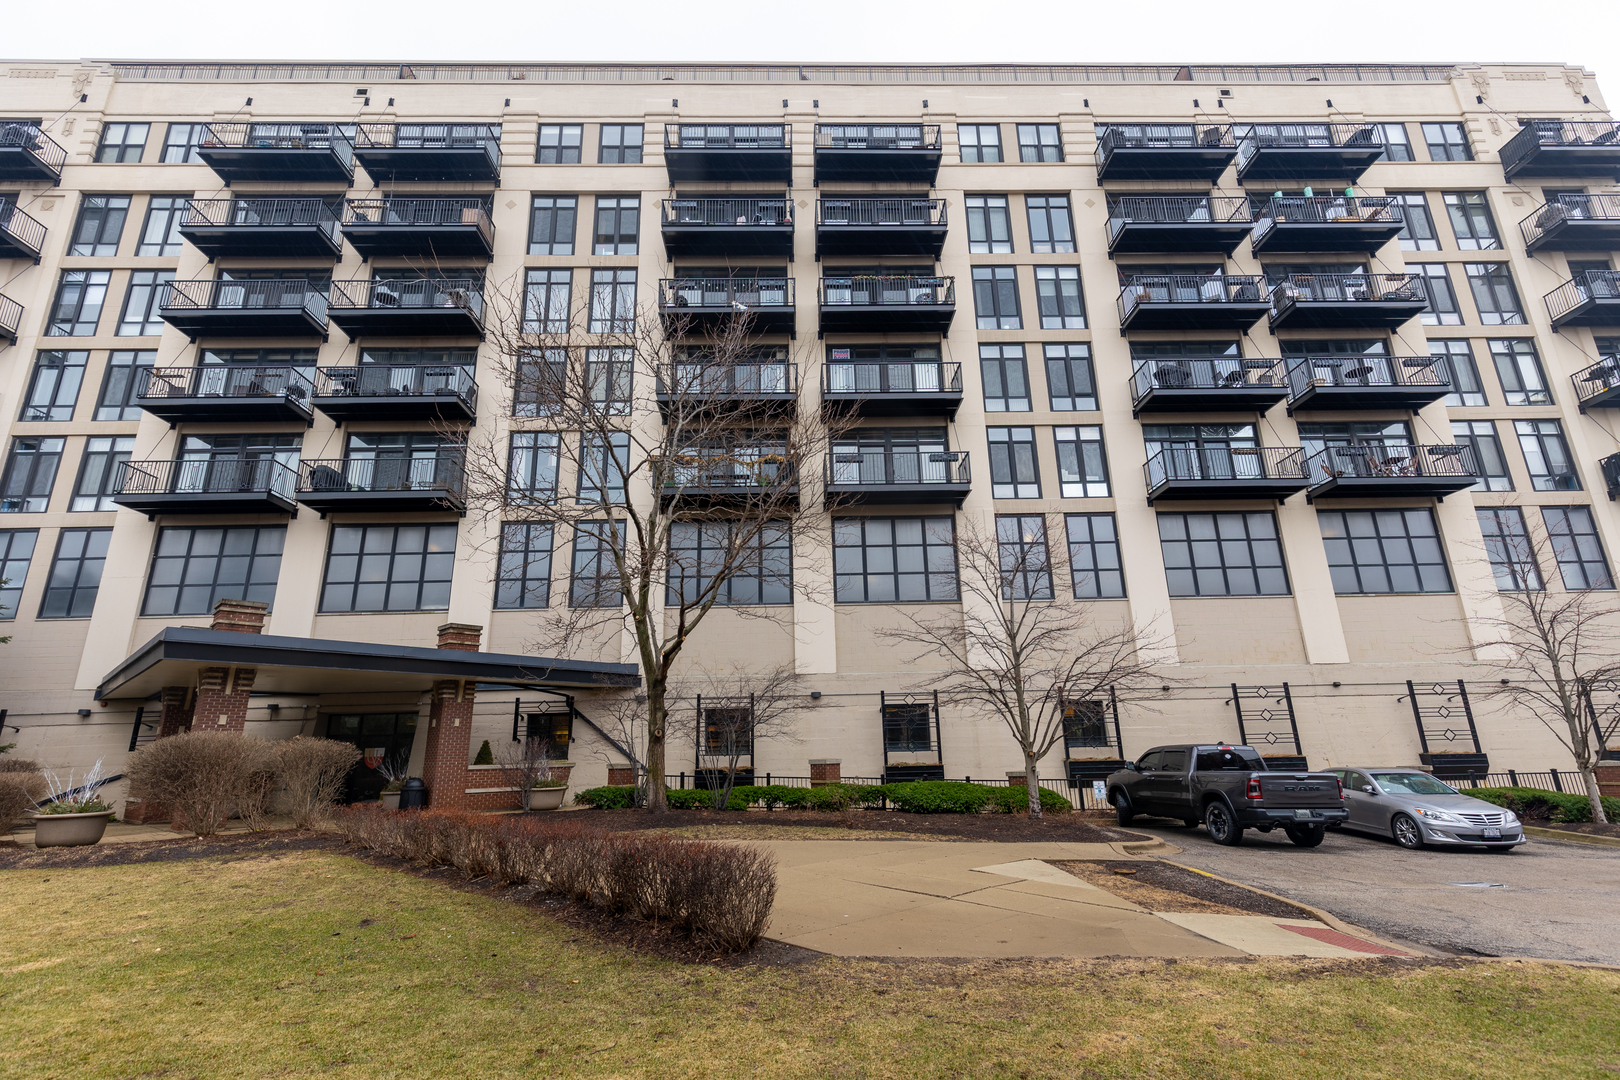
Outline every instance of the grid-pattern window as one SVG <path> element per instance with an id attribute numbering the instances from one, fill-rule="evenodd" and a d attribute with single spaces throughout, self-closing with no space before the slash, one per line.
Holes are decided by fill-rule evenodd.
<path id="1" fill-rule="evenodd" d="M 631 268 L 593 270 L 588 331 L 592 333 L 633 333 L 635 323 L 636 270 Z"/>
<path id="2" fill-rule="evenodd" d="M 1006 195 L 967 195 L 965 199 L 968 226 L 969 250 L 971 254 L 1005 254 L 1014 252 L 1011 236 L 1009 201 Z"/>
<path id="3" fill-rule="evenodd" d="M 115 256 L 131 204 L 130 195 L 85 195 L 83 200 L 67 254 L 74 256 Z"/>
<path id="4" fill-rule="evenodd" d="M 640 202 L 639 197 L 597 197 L 596 202 L 593 255 L 635 255 L 638 249 Z"/>
<path id="5" fill-rule="evenodd" d="M 608 348 L 595 347 L 586 350 L 585 389 L 593 409 L 600 415 L 627 416 L 631 414 L 634 350 L 628 347 Z"/>
<path id="6" fill-rule="evenodd" d="M 82 385 L 89 354 L 85 351 L 45 350 L 37 353 L 28 391 L 19 419 L 26 422 L 60 422 L 71 421 Z"/>
<path id="7" fill-rule="evenodd" d="M 38 535 L 37 530 L 0 530 L 0 621 L 15 620 L 19 607 L 21 594 Z"/>
<path id="8" fill-rule="evenodd" d="M 1385 161 L 1402 162 L 1415 160 L 1405 124 L 1397 122 L 1376 124 L 1382 134 L 1385 146 Z"/>
<path id="9" fill-rule="evenodd" d="M 599 152 L 599 163 L 641 163 L 643 159 L 643 124 L 601 124 L 600 129 Z"/>
<path id="10" fill-rule="evenodd" d="M 557 491 L 559 456 L 559 434 L 544 432 L 516 432 L 511 435 L 508 471 L 508 499 L 515 503 L 536 503 L 549 501 L 555 498 Z"/>
<path id="11" fill-rule="evenodd" d="M 532 198 L 528 254 L 573 255 L 579 197 L 572 195 L 537 195 Z"/>
<path id="12" fill-rule="evenodd" d="M 161 163 L 201 163 L 201 158 L 197 151 L 204 138 L 204 132 L 207 125 L 202 123 L 170 123 L 166 132 L 162 155 Z"/>
<path id="13" fill-rule="evenodd" d="M 990 412 L 1031 412 L 1031 403 L 1024 345 L 1008 345 L 980 345 L 979 352 L 985 411 Z"/>
<path id="14" fill-rule="evenodd" d="M 1580 491 L 1581 485 L 1557 419 L 1514 421 L 1515 432 L 1526 461 L 1534 491 Z"/>
<path id="15" fill-rule="evenodd" d="M 1499 591 L 1539 590 L 1543 588 L 1540 571 L 1530 544 L 1522 511 L 1516 507 L 1475 508 L 1486 552 Z"/>
<path id="16" fill-rule="evenodd" d="M 626 497 L 626 480 L 629 469 L 629 435 L 625 433 L 612 433 L 605 438 L 595 434 L 584 434 L 578 482 L 578 497 L 581 502 L 594 503 L 622 504 Z"/>
<path id="17" fill-rule="evenodd" d="M 1504 393 L 1505 403 L 1510 406 L 1537 405 L 1551 405 L 1552 401 L 1534 344 L 1530 339 L 1495 339 L 1488 342 L 1495 369 Z"/>
<path id="18" fill-rule="evenodd" d="M 63 270 L 48 326 L 46 336 L 94 336 L 110 283 L 110 271 Z"/>
<path id="19" fill-rule="evenodd" d="M 576 164 L 581 162 L 581 152 L 583 137 L 583 124 L 541 124 L 539 128 L 536 162 L 542 164 Z"/>
<path id="20" fill-rule="evenodd" d="M 1444 203 L 1460 250 L 1494 250 L 1502 247 L 1483 191 L 1469 192 L 1448 192 L 1443 194 Z"/>
<path id="21" fill-rule="evenodd" d="M 1059 124 L 1017 124 L 1017 130 L 1021 162 L 1060 162 L 1064 160 Z"/>
<path id="22" fill-rule="evenodd" d="M 1472 446 L 1474 453 L 1474 459 L 1480 471 L 1480 481 L 1470 489 L 1477 491 L 1511 491 L 1513 486 L 1507 463 L 1494 423 L 1490 421 L 1452 421 L 1451 430 L 1454 444 Z"/>
<path id="23" fill-rule="evenodd" d="M 320 608 L 322 612 L 364 612 L 440 610 L 448 609 L 455 554 L 457 527 L 453 524 L 415 525 L 339 525 L 333 529 Z"/>
<path id="24" fill-rule="evenodd" d="M 735 524 L 722 522 L 677 522 L 670 529 L 670 569 L 665 601 L 667 606 L 699 604 L 710 589 L 716 589 L 715 604 L 722 606 L 786 605 L 792 603 L 791 536 L 786 524 L 765 526 L 746 539 L 746 547 L 740 547 Z M 716 579 L 729 561 L 733 568 L 716 584 Z"/>
<path id="25" fill-rule="evenodd" d="M 1043 345 L 1051 411 L 1094 411 L 1098 408 L 1096 394 L 1094 373 L 1088 345 L 1083 343 L 1060 343 Z"/>
<path id="26" fill-rule="evenodd" d="M 123 308 L 116 331 L 116 336 L 161 336 L 164 324 L 159 312 L 159 305 L 165 291 L 164 286 L 174 280 L 175 271 L 136 270 L 131 272 Z"/>
<path id="27" fill-rule="evenodd" d="M 526 289 L 524 333 L 562 334 L 568 331 L 571 320 L 571 293 L 572 269 L 529 269 L 526 274 Z"/>
<path id="28" fill-rule="evenodd" d="M 1015 267 L 972 267 L 972 278 L 978 329 L 1022 329 Z"/>
<path id="29" fill-rule="evenodd" d="M 1034 270 L 1041 329 L 1084 329 L 1086 325 L 1079 266 L 1036 266 Z"/>
<path id="30" fill-rule="evenodd" d="M 513 416 L 533 418 L 552 415 L 567 389 L 568 361 L 567 351 L 562 349 L 549 349 L 542 352 L 531 352 L 518 360 L 513 399 Z"/>
<path id="31" fill-rule="evenodd" d="M 150 126 L 146 123 L 110 123 L 103 125 L 95 160 L 99 163 L 137 163 L 141 161 Z"/>
<path id="32" fill-rule="evenodd" d="M 554 532 L 552 524 L 509 522 L 503 524 L 502 530 L 495 604 L 496 609 L 542 609 L 550 606 L 551 569 Z"/>
<path id="33" fill-rule="evenodd" d="M 59 469 L 65 445 L 64 438 L 17 437 L 13 439 L 3 475 L 0 479 L 0 512 L 21 513 L 46 513 L 55 477 Z"/>
<path id="34" fill-rule="evenodd" d="M 990 427 L 987 432 L 993 499 L 1024 499 L 1041 497 L 1034 431 L 1033 427 Z"/>
<path id="35" fill-rule="evenodd" d="M 625 532 L 623 523 L 611 523 L 607 521 L 584 521 L 576 526 L 574 538 L 569 601 L 570 607 L 613 608 L 621 606 L 623 600 L 618 561 L 614 553 L 615 546 L 622 552 Z"/>
<path id="36" fill-rule="evenodd" d="M 847 518 L 833 521 L 835 589 L 837 603 L 884 603 L 922 601 L 956 601 L 959 597 L 953 517 Z"/>
<path id="37" fill-rule="evenodd" d="M 133 436 L 121 437 L 91 437 L 87 439 L 78 478 L 69 508 L 71 512 L 108 511 L 117 509 L 113 499 L 116 484 L 120 478 L 121 465 L 129 460 L 133 451 L 135 440 Z"/>
<path id="38" fill-rule="evenodd" d="M 1060 483 L 1060 494 L 1064 498 L 1108 497 L 1110 493 L 1106 459 L 1100 426 L 1062 426 L 1053 428 Z"/>
<path id="39" fill-rule="evenodd" d="M 1119 544 L 1114 514 L 1071 514 L 1065 516 L 1073 594 L 1076 599 L 1123 598 L 1125 594 Z"/>
<path id="40" fill-rule="evenodd" d="M 184 197 L 152 196 L 148 202 L 148 208 L 139 238 L 135 254 L 139 256 L 167 256 L 180 254 L 184 241 L 179 231 L 183 218 L 183 212 L 187 201 Z"/>
<path id="41" fill-rule="evenodd" d="M 1000 141 L 999 124 L 963 124 L 958 126 L 958 138 L 960 150 L 960 160 L 965 163 L 1000 163 L 1003 159 Z"/>
<path id="42" fill-rule="evenodd" d="M 1028 195 L 1025 200 L 1033 253 L 1073 253 L 1076 249 L 1069 199 L 1067 195 Z"/>
<path id="43" fill-rule="evenodd" d="M 1615 588 L 1589 506 L 1559 507 L 1543 507 L 1542 512 L 1553 553 L 1558 564 L 1565 589 L 1570 591 L 1591 590 L 1610 590 Z"/>
<path id="44" fill-rule="evenodd" d="M 1462 325 L 1462 318 L 1455 290 L 1445 263 L 1419 263 L 1408 265 L 1408 271 L 1422 276 L 1428 305 L 1421 316 L 1421 322 L 1426 325 Z"/>
<path id="45" fill-rule="evenodd" d="M 1174 597 L 1288 595 L 1289 588 L 1275 516 L 1271 512 L 1237 513 L 1160 513 L 1157 518 L 1170 595 Z"/>
<path id="46" fill-rule="evenodd" d="M 1431 356 L 1446 358 L 1454 391 L 1445 397 L 1445 404 L 1451 407 L 1485 407 L 1488 402 L 1469 341 L 1464 340 L 1446 339 L 1428 341 Z"/>
<path id="47" fill-rule="evenodd" d="M 167 528 L 160 529 L 142 609 L 143 617 L 201 615 L 211 613 L 220 599 L 238 599 L 273 604 L 286 536 L 286 526 Z"/>
<path id="48" fill-rule="evenodd" d="M 1525 320 L 1510 270 L 1505 263 L 1487 263 L 1483 264 L 1464 264 L 1464 268 L 1482 323 L 1486 325 L 1523 325 Z"/>
<path id="49" fill-rule="evenodd" d="M 1392 192 L 1388 194 L 1402 208 L 1404 225 L 1399 235 L 1400 248 L 1407 251 L 1436 251 L 1440 249 L 1434 221 L 1423 192 Z"/>
<path id="50" fill-rule="evenodd" d="M 1472 161 L 1473 156 L 1463 124 L 1455 122 L 1422 123 L 1423 135 L 1432 161 Z"/>
<path id="51" fill-rule="evenodd" d="M 1025 515 L 1001 515 L 996 518 L 999 569 L 1001 581 L 1001 598 L 1005 601 L 1041 601 L 1054 599 L 1054 594 L 1046 530 L 1046 519 L 1042 514 Z"/>
<path id="52" fill-rule="evenodd" d="M 1433 513 L 1427 509 L 1404 510 L 1317 511 L 1335 592 L 1342 595 L 1401 593 L 1450 592 L 1452 587 Z"/>
<path id="53" fill-rule="evenodd" d="M 92 614 L 102 576 L 112 532 L 111 528 L 61 529 L 38 618 L 87 618 Z"/>

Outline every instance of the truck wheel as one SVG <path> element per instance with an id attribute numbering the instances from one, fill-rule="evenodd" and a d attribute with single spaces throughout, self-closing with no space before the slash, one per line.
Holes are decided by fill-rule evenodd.
<path id="1" fill-rule="evenodd" d="M 1297 846 L 1304 848 L 1313 848 L 1321 845 L 1325 837 L 1325 826 L 1319 825 L 1310 826 L 1287 826 L 1285 831 L 1289 839 Z"/>
<path id="2" fill-rule="evenodd" d="M 1425 845 L 1420 828 L 1413 818 L 1403 813 L 1395 816 L 1392 823 L 1392 829 L 1393 837 L 1400 846 L 1412 850 L 1422 849 Z"/>
<path id="3" fill-rule="evenodd" d="M 1224 846 L 1238 846 L 1242 840 L 1242 829 L 1237 823 L 1231 812 L 1224 804 L 1217 801 L 1209 804 L 1205 809 L 1204 823 L 1211 839 Z"/>
<path id="4" fill-rule="evenodd" d="M 1135 812 L 1130 802 L 1129 796 L 1122 790 L 1117 789 L 1112 793 L 1112 798 L 1116 811 L 1117 824 L 1121 826 L 1130 826 L 1134 820 Z"/>

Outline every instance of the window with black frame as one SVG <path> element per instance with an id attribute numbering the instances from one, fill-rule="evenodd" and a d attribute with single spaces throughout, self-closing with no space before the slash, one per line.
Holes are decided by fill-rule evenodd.
<path id="1" fill-rule="evenodd" d="M 618 608 L 623 602 L 618 556 L 614 552 L 624 550 L 625 524 L 611 521 L 581 521 L 575 526 L 570 581 L 569 606 L 577 608 Z"/>
<path id="2" fill-rule="evenodd" d="M 1428 207 L 1425 193 L 1418 192 L 1393 192 L 1387 193 L 1401 209 L 1404 223 L 1399 236 L 1400 248 L 1405 251 L 1439 251 L 1440 247 L 1433 216 Z"/>
<path id="3" fill-rule="evenodd" d="M 758 526 L 729 521 L 675 522 L 669 530 L 670 562 L 665 604 L 669 607 L 699 604 L 712 592 L 717 606 L 787 605 L 793 603 L 791 534 L 787 524 Z"/>
<path id="4" fill-rule="evenodd" d="M 1405 124 L 1400 122 L 1388 122 L 1375 125 L 1382 134 L 1385 147 L 1385 160 L 1392 162 L 1407 162 L 1415 160 Z"/>
<path id="5" fill-rule="evenodd" d="M 1017 124 L 1017 130 L 1021 162 L 1062 162 L 1064 157 L 1059 124 Z"/>
<path id="6" fill-rule="evenodd" d="M 1473 161 L 1473 154 L 1463 124 L 1454 122 L 1421 123 L 1422 130 L 1431 161 L 1439 162 L 1450 161 Z"/>
<path id="7" fill-rule="evenodd" d="M 1094 411 L 1098 408 L 1094 372 L 1088 343 L 1048 343 L 1043 345 L 1050 411 Z"/>
<path id="8" fill-rule="evenodd" d="M 1115 516 L 1110 513 L 1095 514 L 1066 514 L 1065 521 L 1073 595 L 1075 599 L 1112 599 L 1125 597 L 1120 547 Z"/>
<path id="9" fill-rule="evenodd" d="M 1470 263 L 1463 266 L 1482 323 L 1486 325 L 1524 325 L 1525 319 L 1510 269 L 1504 263 Z"/>
<path id="10" fill-rule="evenodd" d="M 831 481 L 836 485 L 948 483 L 956 476 L 954 464 L 959 456 L 947 450 L 946 429 L 938 427 L 910 428 L 860 428 L 838 437 L 832 444 Z"/>
<path id="11" fill-rule="evenodd" d="M 1419 275 L 1423 283 L 1427 304 L 1420 318 L 1423 325 L 1462 325 L 1463 321 L 1454 287 L 1446 263 L 1417 263 L 1407 265 L 1408 271 Z"/>
<path id="12" fill-rule="evenodd" d="M 47 511 L 55 479 L 60 467 L 66 441 L 62 438 L 14 437 L 0 479 L 0 513 L 43 513 Z"/>
<path id="13" fill-rule="evenodd" d="M 1459 250 L 1493 250 L 1501 248 L 1501 243 L 1488 204 L 1485 191 L 1468 192 L 1447 192 L 1442 195 Z"/>
<path id="14" fill-rule="evenodd" d="M 1113 740 L 1107 724 L 1106 704 L 1101 700 L 1089 699 L 1077 701 L 1060 700 L 1061 719 L 1066 747 L 1074 748 L 1097 748 L 1113 746 Z"/>
<path id="15" fill-rule="evenodd" d="M 1613 590 L 1615 585 L 1603 551 L 1590 506 L 1544 507 L 1542 512 L 1554 557 L 1558 564 L 1564 587 L 1570 591 L 1593 590 Z"/>
<path id="16" fill-rule="evenodd" d="M 155 195 L 149 198 L 147 212 L 139 237 L 135 254 L 139 256 L 167 256 L 180 254 L 185 242 L 179 231 L 188 200 L 184 197 Z"/>
<path id="17" fill-rule="evenodd" d="M 977 328 L 983 330 L 1022 330 L 1016 267 L 1001 266 L 997 267 L 973 267 L 971 271 L 976 313 Z"/>
<path id="18" fill-rule="evenodd" d="M 175 271 L 133 270 L 130 274 L 122 312 L 115 332 L 117 336 L 162 336 L 164 325 L 159 309 L 167 285 L 175 279 Z"/>
<path id="19" fill-rule="evenodd" d="M 72 420 L 88 362 L 89 352 L 77 350 L 43 350 L 37 353 L 29 385 L 19 419 L 24 422 L 64 422 Z"/>
<path id="20" fill-rule="evenodd" d="M 638 253 L 640 197 L 615 197 L 597 196 L 595 203 L 595 218 L 592 254 L 597 255 L 633 255 Z"/>
<path id="21" fill-rule="evenodd" d="M 1340 595 L 1406 593 L 1448 593 L 1453 591 L 1446 560 L 1433 512 L 1427 509 L 1318 511 L 1318 520 L 1336 593 Z"/>
<path id="22" fill-rule="evenodd" d="M 1430 355 L 1445 358 L 1453 389 L 1443 400 L 1448 407 L 1485 407 L 1488 402 L 1469 341 L 1454 339 L 1430 339 L 1428 343 Z"/>
<path id="23" fill-rule="evenodd" d="M 550 523 L 507 522 L 502 525 L 495 603 L 496 609 L 543 609 L 549 607 L 551 587 L 551 573 L 554 530 Z"/>
<path id="24" fill-rule="evenodd" d="M 1157 519 L 1169 593 L 1172 597 L 1289 595 L 1289 586 L 1275 514 L 1269 512 L 1159 513 Z"/>
<path id="25" fill-rule="evenodd" d="M 1513 484 L 1504 452 L 1493 421 L 1451 421 L 1452 443 L 1471 447 L 1480 479 L 1470 490 L 1477 491 L 1512 491 Z"/>
<path id="26" fill-rule="evenodd" d="M 1482 507 L 1475 510 L 1498 591 L 1540 591 L 1543 587 L 1541 572 L 1528 536 L 1522 510 L 1517 507 Z"/>
<path id="27" fill-rule="evenodd" d="M 136 439 L 132 436 L 115 437 L 91 436 L 86 441 L 79 474 L 69 506 L 70 512 L 109 511 L 118 509 L 113 499 L 124 463 L 130 461 Z"/>
<path id="28" fill-rule="evenodd" d="M 38 538 L 38 530 L 32 529 L 0 530 L 0 621 L 11 621 L 17 617 L 22 593 Z"/>
<path id="29" fill-rule="evenodd" d="M 1382 339 L 1323 339 L 1319 340 L 1287 340 L 1280 343 L 1283 356 L 1291 361 L 1311 357 L 1310 376 L 1317 386 L 1370 386 L 1393 385 L 1398 374 L 1391 364 L 1387 342 Z M 1296 370 L 1297 364 L 1289 363 L 1290 370 Z"/>
<path id="30" fill-rule="evenodd" d="M 1003 160 L 1000 139 L 1000 130 L 998 124 L 959 124 L 958 129 L 960 160 L 964 163 L 998 163 Z"/>
<path id="31" fill-rule="evenodd" d="M 455 555 L 457 526 L 453 524 L 376 524 L 333 526 L 320 609 L 324 612 L 434 611 L 448 609 Z"/>
<path id="32" fill-rule="evenodd" d="M 599 163 L 615 163 L 624 164 L 641 163 L 643 159 L 644 124 L 601 124 L 599 134 Z"/>
<path id="33" fill-rule="evenodd" d="M 536 162 L 540 164 L 580 164 L 583 138 L 583 124 L 540 124 L 537 142 Z"/>
<path id="34" fill-rule="evenodd" d="M 949 390 L 961 393 L 960 379 L 947 380 L 941 360 L 941 351 L 938 345 L 884 345 L 828 346 L 826 375 L 828 391 L 838 393 L 936 393 Z"/>
<path id="35" fill-rule="evenodd" d="M 991 427 L 986 430 L 993 499 L 1040 499 L 1041 491 L 1035 440 L 1033 427 Z"/>
<path id="36" fill-rule="evenodd" d="M 204 139 L 208 125 L 204 123 L 169 123 L 167 129 L 160 163 L 202 163 L 198 150 Z"/>
<path id="37" fill-rule="evenodd" d="M 1086 325 L 1079 266 L 1036 266 L 1034 272 L 1041 329 L 1084 329 Z"/>
<path id="38" fill-rule="evenodd" d="M 1581 484 L 1558 419 L 1514 421 L 1514 429 L 1528 468 L 1534 491 L 1575 491 L 1581 489 Z"/>
<path id="39" fill-rule="evenodd" d="M 1010 221 L 1009 200 L 1006 195 L 967 195 L 965 200 L 970 254 L 1008 254 L 1013 252 Z"/>
<path id="40" fill-rule="evenodd" d="M 46 336 L 95 336 L 100 316 L 110 284 L 110 271 L 63 270 L 62 275 L 47 327 Z"/>
<path id="41" fill-rule="evenodd" d="M 1024 345 L 979 345 L 980 368 L 985 410 L 989 412 L 1027 412 L 1032 410 Z"/>
<path id="42" fill-rule="evenodd" d="M 876 603 L 958 601 L 959 597 L 953 517 L 901 517 L 897 518 L 840 518 L 833 521 L 835 594 L 837 603 Z"/>
<path id="43" fill-rule="evenodd" d="M 1064 498 L 1106 498 L 1111 494 L 1101 426 L 1057 426 L 1053 430 L 1060 484 L 1060 495 Z"/>
<path id="44" fill-rule="evenodd" d="M 1021 515 L 997 515 L 996 526 L 1001 599 L 1005 601 L 1050 601 L 1054 596 L 1050 560 L 1047 544 L 1045 516 L 1038 514 Z"/>
<path id="45" fill-rule="evenodd" d="M 536 195 L 532 197 L 528 253 L 546 255 L 573 255 L 578 205 L 578 195 Z"/>
<path id="46" fill-rule="evenodd" d="M 1065 195 L 1029 195 L 1025 198 L 1032 253 L 1073 253 L 1076 249 L 1069 197 Z"/>
<path id="47" fill-rule="evenodd" d="M 934 749 L 933 709 L 929 704 L 921 702 L 885 702 L 882 706 L 882 730 L 886 754 L 903 753 L 932 753 Z"/>
<path id="48" fill-rule="evenodd" d="M 164 527 L 159 530 L 142 607 L 143 617 L 209 614 L 220 599 L 237 599 L 273 604 L 285 542 L 286 526 L 244 526 Z"/>
<path id="49" fill-rule="evenodd" d="M 95 159 L 96 163 L 140 163 L 150 128 L 149 123 L 133 123 L 120 122 L 103 124 Z"/>
<path id="50" fill-rule="evenodd" d="M 513 503 L 544 503 L 556 498 L 558 480 L 560 435 L 550 432 L 513 432 L 510 439 L 507 485 L 507 499 Z"/>
<path id="51" fill-rule="evenodd" d="M 571 322 L 571 299 L 572 269 L 530 269 L 526 272 L 523 332 L 527 334 L 562 334 L 568 332 Z"/>
<path id="52" fill-rule="evenodd" d="M 112 528 L 65 528 L 60 531 L 48 581 L 38 615 L 39 619 L 74 618 L 89 618 L 93 613 L 112 536 Z"/>
<path id="53" fill-rule="evenodd" d="M 1488 346 L 1498 378 L 1504 394 L 1505 404 L 1512 406 L 1551 405 L 1553 400 L 1544 375 L 1534 343 L 1531 339 L 1490 339 Z"/>
<path id="54" fill-rule="evenodd" d="M 131 206 L 131 195 L 84 195 L 67 254 L 74 256 L 117 256 L 121 234 Z"/>
<path id="55" fill-rule="evenodd" d="M 1233 479 L 1262 476 L 1264 465 L 1256 451 L 1259 446 L 1254 424 L 1143 424 L 1142 429 L 1150 469 L 1156 460 L 1167 479 Z"/>

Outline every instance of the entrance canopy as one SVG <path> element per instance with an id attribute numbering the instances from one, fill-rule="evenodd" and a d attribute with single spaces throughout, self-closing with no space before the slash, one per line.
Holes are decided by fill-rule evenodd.
<path id="1" fill-rule="evenodd" d="M 641 685 L 636 665 L 326 639 L 275 636 L 191 627 L 167 627 L 105 676 L 96 691 L 96 699 L 146 698 L 160 693 L 164 686 L 193 685 L 199 667 L 239 666 L 258 669 L 253 692 L 303 694 L 429 690 L 436 681 L 453 679 L 531 688 L 601 689 Z"/>

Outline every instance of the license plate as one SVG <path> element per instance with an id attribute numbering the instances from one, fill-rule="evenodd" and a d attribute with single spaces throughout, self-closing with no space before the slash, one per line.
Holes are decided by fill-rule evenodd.
<path id="1" fill-rule="evenodd" d="M 1486 839 L 1500 839 L 1502 834 L 1500 827 L 1486 827 L 1483 831 L 1483 837 Z"/>
<path id="2" fill-rule="evenodd" d="M 1294 815 L 1296 819 L 1311 819 L 1313 816 L 1313 811 L 1306 809 L 1294 809 Z"/>

